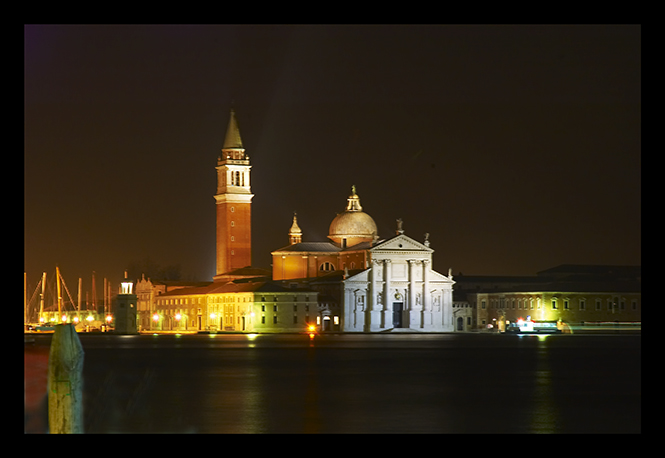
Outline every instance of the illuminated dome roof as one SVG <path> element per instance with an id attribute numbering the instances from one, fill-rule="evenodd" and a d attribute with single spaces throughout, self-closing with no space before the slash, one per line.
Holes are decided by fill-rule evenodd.
<path id="1" fill-rule="evenodd" d="M 372 217 L 362 211 L 358 196 L 355 191 L 355 186 L 352 186 L 352 194 L 348 198 L 348 202 L 346 210 L 335 217 L 330 225 L 328 237 L 334 242 L 343 248 L 349 247 L 364 241 L 372 241 L 377 232 L 377 227 Z"/>

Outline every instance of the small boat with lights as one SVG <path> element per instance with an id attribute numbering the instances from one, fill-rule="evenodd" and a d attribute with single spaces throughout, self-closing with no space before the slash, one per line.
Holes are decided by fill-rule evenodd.
<path id="1" fill-rule="evenodd" d="M 527 334 L 561 333 L 562 332 L 558 325 L 558 321 L 534 321 L 529 317 L 525 320 L 520 318 L 517 321 L 509 323 L 505 331 L 506 333 Z"/>

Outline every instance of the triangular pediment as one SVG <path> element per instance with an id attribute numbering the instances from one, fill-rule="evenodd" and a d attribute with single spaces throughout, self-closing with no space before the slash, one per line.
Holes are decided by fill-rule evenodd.
<path id="1" fill-rule="evenodd" d="M 390 239 L 383 241 L 370 249 L 371 252 L 381 252 L 388 251 L 392 252 L 399 251 L 411 252 L 416 251 L 432 253 L 434 250 L 415 240 L 403 234 L 400 234 Z"/>

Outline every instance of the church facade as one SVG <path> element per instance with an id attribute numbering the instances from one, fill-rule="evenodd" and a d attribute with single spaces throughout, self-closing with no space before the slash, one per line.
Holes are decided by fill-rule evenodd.
<path id="1" fill-rule="evenodd" d="M 452 319 L 452 293 L 454 282 L 451 276 L 445 276 L 431 269 L 433 250 L 400 232 L 396 236 L 377 244 L 368 250 L 371 261 L 370 268 L 344 279 L 343 284 L 344 291 L 343 304 L 344 323 L 343 330 L 349 332 L 378 332 L 390 329 L 432 332 L 453 332 Z"/>
<path id="2" fill-rule="evenodd" d="M 328 241 L 302 242 L 302 234 L 295 217 L 289 233 L 290 245 L 272 252 L 273 262 L 273 279 L 278 280 L 297 280 L 306 282 L 314 289 L 328 287 L 320 291 L 332 297 L 332 304 L 323 311 L 324 318 L 332 318 L 332 323 L 338 322 L 339 326 L 331 329 L 346 332 L 386 332 L 390 331 L 453 332 L 452 293 L 454 282 L 451 275 L 446 276 L 432 270 L 432 250 L 427 239 L 422 243 L 405 235 L 399 219 L 395 236 L 383 240 L 379 239 L 375 222 L 362 208 L 354 186 L 345 210 L 334 218 L 330 225 Z"/>

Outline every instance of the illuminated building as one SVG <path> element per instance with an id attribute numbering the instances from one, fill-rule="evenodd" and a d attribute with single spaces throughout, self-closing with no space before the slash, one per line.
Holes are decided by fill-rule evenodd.
<path id="1" fill-rule="evenodd" d="M 376 239 L 376 225 L 372 218 L 362 210 L 359 197 L 353 188 L 345 211 L 336 216 L 330 225 L 328 241 L 316 242 L 302 242 L 302 232 L 298 226 L 296 216 L 289 231 L 290 245 L 279 249 L 272 252 L 273 266 L 272 276 L 274 280 L 283 280 L 304 278 L 308 279 L 322 276 L 336 270 L 351 269 L 363 269 L 368 267 L 367 250 Z"/>
<path id="2" fill-rule="evenodd" d="M 135 292 L 137 296 L 138 320 L 139 330 L 147 330 L 154 329 L 154 324 L 153 317 L 155 309 L 156 300 L 160 295 L 180 289 L 208 286 L 211 282 L 189 282 L 177 281 L 155 280 L 147 279 L 142 274 L 142 278 L 136 282 Z"/>
<path id="3" fill-rule="evenodd" d="M 459 274 L 456 278 L 459 288 L 456 303 L 466 301 L 474 311 L 474 329 L 485 329 L 489 326 L 495 329 L 504 330 L 507 323 L 530 317 L 536 321 L 559 321 L 573 327 L 588 327 L 610 322 L 631 323 L 641 323 L 641 268 L 633 266 L 563 265 L 539 272 L 536 276 L 515 277 L 467 276 Z"/>
<path id="4" fill-rule="evenodd" d="M 362 208 L 354 186 L 345 210 L 334 218 L 329 227 L 328 241 L 314 242 L 303 242 L 296 218 L 289 232 L 290 245 L 273 252 L 273 279 L 296 284 L 305 284 L 321 293 L 319 300 L 322 307 L 323 330 L 354 332 L 412 331 L 441 332 L 452 331 L 452 290 L 454 282 L 451 275 L 446 276 L 432 270 L 432 250 L 427 239 L 422 243 L 405 235 L 400 219 L 395 236 L 385 240 L 379 240 L 375 222 Z"/>
<path id="5" fill-rule="evenodd" d="M 304 332 L 310 324 L 316 323 L 318 314 L 317 293 L 311 290 L 302 288 L 286 288 L 263 277 L 249 279 L 245 278 L 224 282 L 214 282 L 204 287 L 179 289 L 161 295 L 156 299 L 153 315 L 153 330 L 165 331 L 258 332 Z"/>

